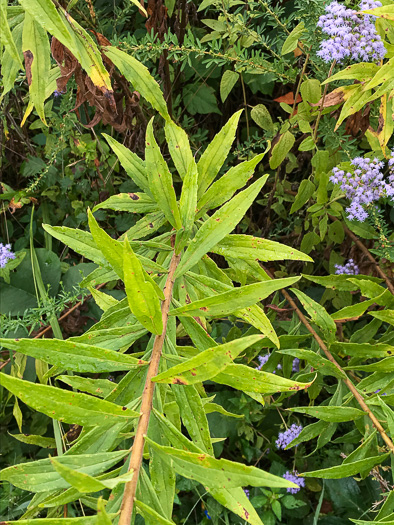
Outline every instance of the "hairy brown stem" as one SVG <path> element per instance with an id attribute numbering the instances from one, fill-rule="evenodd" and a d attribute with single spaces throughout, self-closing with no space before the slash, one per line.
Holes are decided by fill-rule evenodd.
<path id="1" fill-rule="evenodd" d="M 162 312 L 163 330 L 162 334 L 155 337 L 151 358 L 143 391 L 140 411 L 140 415 L 130 457 L 129 470 L 134 472 L 132 479 L 125 485 L 119 521 L 119 525 L 130 525 L 133 509 L 134 502 L 143 455 L 145 439 L 147 433 L 152 406 L 155 384 L 151 381 L 158 373 L 159 365 L 166 333 L 168 319 L 168 315 L 171 302 L 174 282 L 174 274 L 180 260 L 180 256 L 174 253 L 172 257 L 164 291 L 165 298 L 162 304 Z"/>
<path id="2" fill-rule="evenodd" d="M 387 287 L 394 296 L 394 287 L 391 281 L 387 275 L 382 270 L 377 262 L 368 249 L 349 228 L 343 223 L 344 232 L 350 237 L 376 268 L 377 271 L 382 278 L 386 283 Z M 332 221 L 338 221 L 339 219 L 331 215 L 328 215 Z"/>
<path id="3" fill-rule="evenodd" d="M 347 377 L 343 379 L 343 380 L 359 404 L 363 411 L 365 411 L 380 434 L 382 438 L 392 453 L 394 453 L 394 445 L 393 443 L 378 420 L 365 402 L 364 399 L 357 389 L 347 376 L 343 369 L 335 359 L 323 341 L 316 332 L 298 307 L 296 303 L 286 290 L 282 289 L 281 291 L 286 299 L 296 312 L 300 320 L 315 339 L 319 346 L 326 356 L 342 374 Z M 266 269 L 268 275 L 272 276 Z"/>

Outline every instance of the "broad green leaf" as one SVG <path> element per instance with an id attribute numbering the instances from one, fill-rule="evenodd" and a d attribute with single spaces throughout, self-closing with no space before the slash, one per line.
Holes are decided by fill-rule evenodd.
<path id="1" fill-rule="evenodd" d="M 383 65 L 379 67 L 377 72 L 368 83 L 369 84 L 364 85 L 364 90 L 369 90 L 374 88 L 380 84 L 394 78 L 393 72 L 394 58 L 392 58 Z"/>
<path id="2" fill-rule="evenodd" d="M 149 196 L 153 197 L 150 190 L 146 171 L 145 162 L 123 145 L 104 132 L 102 135 L 107 141 L 119 160 L 120 163 L 125 170 L 127 174 L 135 183 L 139 187 Z"/>
<path id="3" fill-rule="evenodd" d="M 56 443 L 55 439 L 41 436 L 40 435 L 14 434 L 9 434 L 20 442 L 41 447 L 42 448 L 56 449 Z"/>
<path id="4" fill-rule="evenodd" d="M 231 70 L 226 70 L 223 74 L 220 83 L 220 95 L 222 102 L 226 102 L 225 101 L 230 93 L 237 82 L 239 78 L 239 73 Z"/>
<path id="5" fill-rule="evenodd" d="M 251 116 L 254 121 L 259 127 L 268 132 L 272 134 L 274 133 L 275 129 L 271 116 L 266 106 L 262 104 L 257 104 L 251 111 Z"/>
<path id="6" fill-rule="evenodd" d="M 233 313 L 235 311 L 251 306 L 267 297 L 276 291 L 293 284 L 298 281 L 301 277 L 290 277 L 290 278 L 271 280 L 240 287 L 223 293 L 196 301 L 171 311 L 170 315 L 186 315 L 207 317 L 212 316 L 220 316 Z"/>
<path id="7" fill-rule="evenodd" d="M 371 94 L 371 91 L 363 85 L 359 84 L 353 91 L 350 96 L 344 103 L 340 114 L 337 121 L 334 131 L 336 131 L 342 123 L 348 116 L 352 115 L 363 108 L 366 104 Z"/>
<path id="8" fill-rule="evenodd" d="M 255 305 L 239 310 L 233 313 L 253 326 L 257 329 L 264 335 L 271 340 L 278 349 L 281 346 L 277 335 L 270 321 L 265 313 L 261 307 L 257 305 Z"/>
<path id="9" fill-rule="evenodd" d="M 139 220 L 134 226 L 129 229 L 126 233 L 129 239 L 141 239 L 148 236 L 153 234 L 163 226 L 167 221 L 163 213 L 161 212 L 153 212 L 146 215 Z M 125 235 L 124 233 L 121 238 Z"/>
<path id="10" fill-rule="evenodd" d="M 221 130 L 210 143 L 202 155 L 197 165 L 199 174 L 199 181 L 198 198 L 200 199 L 210 185 L 214 180 L 227 157 L 234 139 L 240 116 L 241 116 L 242 110 L 240 110 L 232 116 Z"/>
<path id="11" fill-rule="evenodd" d="M 213 378 L 218 373 L 225 369 L 227 365 L 232 363 L 235 358 L 244 350 L 250 346 L 263 339 L 263 335 L 256 335 L 234 340 L 230 342 L 207 349 L 196 356 L 173 367 L 155 377 L 152 381 L 160 383 L 169 383 L 187 385 L 193 384 Z"/>
<path id="12" fill-rule="evenodd" d="M 376 343 L 372 344 L 364 343 L 351 343 L 337 342 L 332 345 L 332 349 L 336 352 L 340 352 L 348 355 L 366 359 L 379 358 L 394 356 L 394 347 L 388 344 Z"/>
<path id="13" fill-rule="evenodd" d="M 301 291 L 294 289 L 290 290 L 296 295 L 302 305 L 310 316 L 313 322 L 319 326 L 325 334 L 328 340 L 332 342 L 335 337 L 336 330 L 336 326 L 333 320 L 322 306 L 313 300 Z"/>
<path id="14" fill-rule="evenodd" d="M 339 80 L 357 80 L 363 83 L 367 82 L 383 67 L 373 63 L 365 63 L 354 64 L 347 67 L 325 80 L 322 84 L 323 85 Z"/>
<path id="15" fill-rule="evenodd" d="M 344 379 L 347 375 L 342 372 L 330 361 L 324 357 L 320 356 L 315 352 L 310 350 L 298 349 L 288 349 L 284 350 L 279 350 L 279 353 L 286 355 L 290 355 L 297 358 L 306 360 L 314 369 L 324 375 L 331 375 L 335 377 Z"/>
<path id="16" fill-rule="evenodd" d="M 143 517 L 148 520 L 153 520 L 158 525 L 175 525 L 173 521 L 166 518 L 161 515 L 149 506 L 139 500 L 135 500 L 135 504 L 137 508 L 137 512 Z"/>
<path id="17" fill-rule="evenodd" d="M 65 370 L 71 370 L 77 372 L 89 372 L 93 373 L 129 370 L 147 363 L 131 356 L 123 354 L 110 350 L 85 344 L 53 339 L 24 339 L 14 340 L 5 338 L 0 340 L 0 345 L 25 355 L 27 355 L 59 367 Z"/>
<path id="18" fill-rule="evenodd" d="M 28 12 L 26 12 L 23 30 L 22 41 L 22 49 L 25 60 L 26 77 L 28 82 L 30 99 L 42 121 L 46 124 L 44 108 L 46 81 L 51 68 L 50 55 L 50 47 L 46 31 L 36 21 Z"/>
<path id="19" fill-rule="evenodd" d="M 165 120 L 170 120 L 166 103 L 162 92 L 157 82 L 151 75 L 145 66 L 130 55 L 120 50 L 113 46 L 104 48 L 104 53 L 115 65 L 126 78 L 142 96 L 145 99 L 151 104 L 154 109 L 158 111 Z"/>
<path id="20" fill-rule="evenodd" d="M 305 26 L 303 22 L 300 22 L 291 32 L 286 39 L 282 47 L 281 52 L 282 55 L 288 54 L 296 49 L 298 45 L 298 41 L 304 32 L 305 30 Z"/>
<path id="21" fill-rule="evenodd" d="M 350 367 L 344 367 L 345 370 L 351 369 L 352 370 L 360 370 L 372 372 L 376 371 L 377 372 L 386 372 L 388 373 L 394 370 L 394 357 L 387 357 L 377 362 L 365 365 L 359 365 L 355 364 Z M 370 357 L 373 358 L 374 357 L 373 353 Z"/>
<path id="22" fill-rule="evenodd" d="M 67 375 L 61 375 L 56 377 L 56 380 L 61 381 L 67 384 L 73 388 L 93 395 L 98 397 L 105 398 L 113 391 L 117 384 L 110 381 L 106 379 L 94 379 L 82 377 L 74 375 L 73 376 Z"/>
<path id="23" fill-rule="evenodd" d="M 315 186 L 311 180 L 307 179 L 303 179 L 300 184 L 295 200 L 291 207 L 290 214 L 294 213 L 304 206 L 309 200 L 315 191 Z"/>
<path id="24" fill-rule="evenodd" d="M 290 411 L 309 415 L 319 419 L 323 421 L 332 422 L 339 422 L 352 421 L 356 419 L 365 415 L 365 412 L 356 408 L 351 407 L 337 406 L 316 406 L 312 407 L 297 407 L 287 409 Z"/>
<path id="25" fill-rule="evenodd" d="M 72 51 L 74 55 L 78 58 L 74 52 L 75 48 L 74 40 L 69 25 L 65 23 L 64 18 L 59 13 L 54 4 L 51 0 L 20 0 L 20 3 L 24 9 L 26 11 L 37 20 L 38 23 L 65 46 Z"/>
<path id="26" fill-rule="evenodd" d="M 179 408 L 182 422 L 193 442 L 205 452 L 213 455 L 213 451 L 207 417 L 202 402 L 199 392 L 197 390 L 196 386 L 192 385 L 183 386 L 174 384 L 170 386 L 173 393 L 174 392 L 175 398 Z"/>
<path id="27" fill-rule="evenodd" d="M 154 198 L 161 209 L 172 226 L 178 230 L 182 227 L 175 191 L 173 185 L 173 181 L 172 176 L 155 139 L 153 131 L 153 117 L 148 124 L 146 132 L 146 148 L 145 152 L 147 175 L 148 175 L 149 187 Z"/>
<path id="28" fill-rule="evenodd" d="M 383 310 L 385 311 L 370 312 L 369 314 L 378 319 L 389 324 L 394 326 L 394 310 Z"/>
<path id="29" fill-rule="evenodd" d="M 359 281 L 368 280 L 369 282 L 378 283 L 383 281 L 378 278 L 370 276 L 366 276 L 362 275 L 351 276 L 344 274 L 340 275 L 318 276 L 303 274 L 302 273 L 302 277 L 317 284 L 319 284 L 327 288 L 340 291 L 354 291 L 359 289 L 361 287 L 356 283 Z"/>
<path id="30" fill-rule="evenodd" d="M 384 297 L 390 298 L 392 295 L 389 290 L 385 290 L 379 297 L 373 298 L 369 300 L 363 301 L 351 306 L 345 307 L 342 309 L 335 312 L 330 317 L 335 320 L 344 320 L 349 319 L 360 316 L 371 306 L 377 303 L 380 299 L 384 299 Z"/>
<path id="31" fill-rule="evenodd" d="M 182 128 L 177 125 L 171 120 L 166 120 L 164 128 L 166 139 L 171 156 L 179 175 L 183 179 L 191 166 L 195 164 L 193 155 L 187 134 Z"/>
<path id="32" fill-rule="evenodd" d="M 67 525 L 96 525 L 97 521 L 96 516 L 85 516 L 81 518 L 41 518 L 29 519 L 13 521 L 3 521 L 4 525 Z"/>
<path id="33" fill-rule="evenodd" d="M 226 257 L 245 259 L 250 259 L 263 261 L 286 260 L 292 260 L 313 261 L 309 256 L 293 248 L 277 242 L 248 235 L 238 234 L 228 235 L 211 249 L 212 252 Z"/>
<path id="34" fill-rule="evenodd" d="M 98 492 L 105 489 L 112 489 L 120 483 L 125 483 L 131 480 L 134 472 L 130 472 L 116 478 L 101 480 L 97 479 L 85 472 L 82 472 L 73 468 L 54 458 L 50 458 L 51 464 L 59 475 L 70 485 L 81 493 L 85 493 Z"/>
<path id="35" fill-rule="evenodd" d="M 123 259 L 123 279 L 130 309 L 144 327 L 154 334 L 161 334 L 163 330 L 163 326 L 160 300 L 155 287 L 152 283 L 152 281 L 143 269 L 141 264 L 134 253 L 129 244 L 126 237 L 124 244 Z"/>
<path id="36" fill-rule="evenodd" d="M 271 169 L 275 169 L 279 167 L 286 157 L 294 145 L 295 139 L 294 135 L 290 131 L 286 131 L 285 133 L 281 135 L 279 141 L 273 146 L 271 157 L 269 162 Z"/>
<path id="37" fill-rule="evenodd" d="M 110 517 L 107 513 L 105 508 L 105 504 L 102 496 L 99 497 L 97 501 L 97 525 L 112 525 L 112 522 Z M 136 3 L 136 1 L 134 0 L 130 0 L 134 3 Z"/>
<path id="38" fill-rule="evenodd" d="M 264 177 L 255 182 L 248 188 L 238 194 L 225 204 L 210 217 L 203 224 L 195 236 L 191 241 L 178 266 L 175 276 L 179 277 L 198 263 L 202 256 L 208 252 L 229 233 L 233 230 L 257 196 L 265 181 Z"/>
<path id="39" fill-rule="evenodd" d="M 3 469 L 0 473 L 0 479 L 9 482 L 15 486 L 33 492 L 48 492 L 54 490 L 69 488 L 70 484 L 60 476 L 53 466 L 51 457 L 27 463 L 23 463 Z M 121 451 L 79 455 L 67 455 L 59 456 L 56 461 L 63 466 L 91 476 L 95 476 L 104 472 L 121 461 L 129 452 L 128 451 Z"/>
<path id="40" fill-rule="evenodd" d="M 198 174 L 197 167 L 194 161 L 189 163 L 188 171 L 185 175 L 183 183 L 181 196 L 179 204 L 182 227 L 176 238 L 175 247 L 176 253 L 180 253 L 182 249 L 187 243 L 190 238 L 196 216 L 197 204 Z"/>
<path id="41" fill-rule="evenodd" d="M 120 323 L 121 325 L 125 320 L 125 326 L 111 328 L 95 329 L 96 325 L 93 325 L 92 330 L 86 332 L 80 336 L 69 338 L 68 341 L 92 345 L 111 350 L 118 350 L 130 346 L 148 332 L 139 322 L 132 324 L 128 322 L 128 318 L 133 318 L 128 306 L 121 310 Z M 105 323 L 105 318 L 101 324 L 102 327 Z M 116 315 L 111 317 L 111 319 L 116 318 Z"/>
<path id="42" fill-rule="evenodd" d="M 5 47 L 8 52 L 12 57 L 15 62 L 17 62 L 22 68 L 22 63 L 19 52 L 9 26 L 7 18 L 7 0 L 0 0 L 0 24 L 1 28 L 0 35 L 0 41 Z"/>
<path id="43" fill-rule="evenodd" d="M 349 278 L 350 282 L 357 286 L 363 296 L 370 298 L 374 298 L 377 304 L 390 307 L 394 306 L 394 296 L 391 294 L 384 294 L 388 290 L 374 281 L 367 279 L 359 279 Z"/>
<path id="44" fill-rule="evenodd" d="M 388 453 L 381 455 L 368 458 L 351 463 L 343 464 L 325 469 L 302 473 L 300 476 L 305 477 L 313 477 L 325 479 L 338 479 L 353 476 L 363 471 L 370 470 L 377 465 L 381 464 L 389 457 L 390 453 Z"/>
<path id="45" fill-rule="evenodd" d="M 198 210 L 197 218 L 202 217 L 207 211 L 215 208 L 221 205 L 232 197 L 236 191 L 245 186 L 247 182 L 252 176 L 257 165 L 262 159 L 266 153 L 261 153 L 249 161 L 245 161 L 229 169 L 229 171 L 218 180 L 211 185 L 198 202 L 197 206 Z M 263 176 L 267 179 L 268 175 Z"/>
<path id="46" fill-rule="evenodd" d="M 303 81 L 300 88 L 301 95 L 304 103 L 317 103 L 321 98 L 321 86 L 320 82 L 316 79 L 311 78 Z M 325 156 L 326 152 L 325 150 L 320 150 Z"/>
<path id="47" fill-rule="evenodd" d="M 217 500 L 222 505 L 227 508 L 247 522 L 253 525 L 263 525 L 262 521 L 250 501 L 241 487 L 237 487 L 229 489 L 225 488 L 221 489 L 208 489 L 209 494 Z"/>
<path id="48" fill-rule="evenodd" d="M 264 394 L 272 394 L 280 392 L 295 391 L 308 388 L 313 383 L 302 383 L 297 381 L 293 381 L 279 376 L 252 368 L 244 365 L 236 364 L 231 364 L 213 378 L 216 383 L 227 385 L 233 388 L 247 392 L 252 392 Z"/>
<path id="49" fill-rule="evenodd" d="M 115 424 L 120 421 L 127 421 L 131 418 L 139 417 L 138 413 L 131 410 L 85 394 L 72 392 L 50 386 L 32 383 L 0 373 L 0 384 L 26 404 L 32 408 L 62 422 L 77 424 L 84 426 L 101 425 L 106 422 Z"/>
<path id="50" fill-rule="evenodd" d="M 23 22 L 15 26 L 12 32 L 12 37 L 17 46 L 17 50 L 20 50 L 18 62 L 13 57 L 7 46 L 5 49 L 1 59 L 2 81 L 2 91 L 0 97 L 0 103 L 1 103 L 6 94 L 10 92 L 13 88 L 19 71 L 20 70 L 23 56 L 21 49 L 22 49 L 22 44 Z"/>
<path id="51" fill-rule="evenodd" d="M 105 201 L 97 205 L 93 209 L 93 213 L 99 209 L 109 209 L 117 211 L 125 211 L 131 213 L 139 213 L 141 214 L 158 210 L 157 203 L 153 201 L 150 197 L 143 193 L 121 193 L 111 197 Z"/>
<path id="52" fill-rule="evenodd" d="M 115 298 L 110 295 L 95 289 L 90 286 L 86 287 L 88 288 L 90 292 L 98 307 L 102 309 L 104 312 L 110 308 L 111 307 L 117 304 L 118 302 Z"/>
<path id="53" fill-rule="evenodd" d="M 222 488 L 232 488 L 246 486 L 264 486 L 274 488 L 298 487 L 296 485 L 284 479 L 263 471 L 254 467 L 231 461 L 224 459 L 219 460 L 212 457 L 207 454 L 191 452 L 158 445 L 151 440 L 147 439 L 148 445 L 158 452 L 166 462 L 172 463 L 176 472 L 184 477 L 200 482 L 205 486 L 213 488 L 220 486 Z"/>

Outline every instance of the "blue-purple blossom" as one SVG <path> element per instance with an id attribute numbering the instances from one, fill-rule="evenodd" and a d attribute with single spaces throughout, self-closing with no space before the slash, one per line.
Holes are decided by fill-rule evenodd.
<path id="1" fill-rule="evenodd" d="M 207 510 L 205 508 L 204 512 L 205 516 L 210 520 L 212 519 Z"/>
<path id="2" fill-rule="evenodd" d="M 300 491 L 301 487 L 305 487 L 305 479 L 301 477 L 299 477 L 297 471 L 292 471 L 294 472 L 287 471 L 282 477 L 287 480 L 291 482 L 296 483 L 299 487 L 300 488 L 288 488 L 286 489 L 288 493 L 295 494 Z"/>
<path id="3" fill-rule="evenodd" d="M 343 4 L 333 0 L 325 9 L 326 13 L 320 17 L 317 25 L 329 38 L 321 42 L 317 55 L 321 57 L 323 61 L 328 62 L 335 60 L 340 63 L 349 58 L 355 61 L 376 62 L 382 59 L 387 52 L 381 39 L 376 30 L 374 23 L 376 17 L 359 13 L 353 9 L 349 9 Z M 360 10 L 371 9 L 382 6 L 381 2 L 372 0 L 362 0 L 360 3 Z"/>
<path id="4" fill-rule="evenodd" d="M 15 259 L 15 255 L 11 250 L 11 245 L 9 244 L 4 245 L 3 243 L 0 243 L 0 268 L 4 268 L 9 260 L 14 259 Z"/>
<path id="5" fill-rule="evenodd" d="M 244 493 L 245 493 L 248 499 L 250 499 L 250 490 L 248 489 L 244 489 Z"/>
<path id="6" fill-rule="evenodd" d="M 368 217 L 368 212 L 366 208 L 383 197 L 394 198 L 394 152 L 392 152 L 391 157 L 388 163 L 390 171 L 387 183 L 382 172 L 385 164 L 376 158 L 372 160 L 368 158 L 358 157 L 354 158 L 351 162 L 353 168 L 352 172 L 346 172 L 336 167 L 332 171 L 333 175 L 329 179 L 335 184 L 339 184 L 346 197 L 350 200 L 350 204 L 346 209 L 349 221 L 356 219 L 362 222 Z"/>
<path id="7" fill-rule="evenodd" d="M 340 275 L 340 274 L 357 275 L 360 273 L 358 265 L 356 264 L 355 263 L 353 259 L 349 259 L 347 263 L 344 265 L 335 264 L 335 274 Z"/>
<path id="8" fill-rule="evenodd" d="M 280 432 L 278 435 L 278 439 L 276 441 L 276 445 L 278 449 L 286 449 L 290 443 L 298 437 L 301 432 L 303 428 L 301 425 L 293 424 L 284 432 Z"/>
<path id="9" fill-rule="evenodd" d="M 269 352 L 268 354 L 267 354 L 263 356 L 258 356 L 258 359 L 260 363 L 256 368 L 257 370 L 261 370 L 262 368 L 267 362 L 270 356 Z M 282 365 L 280 364 L 278 364 L 276 368 L 277 369 L 273 371 L 274 375 L 276 372 L 276 370 L 280 370 L 282 369 Z"/>
<path id="10" fill-rule="evenodd" d="M 292 368 L 292 372 L 299 372 L 300 368 L 300 359 L 296 357 L 296 358 L 293 359 Z"/>

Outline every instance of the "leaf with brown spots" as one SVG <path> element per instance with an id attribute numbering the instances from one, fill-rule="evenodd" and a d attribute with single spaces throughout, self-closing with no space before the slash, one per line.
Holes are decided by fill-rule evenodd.
<path id="1" fill-rule="evenodd" d="M 197 383 L 214 378 L 217 374 L 223 370 L 244 350 L 250 346 L 262 340 L 264 335 L 255 335 L 234 340 L 228 343 L 212 347 L 189 359 L 171 368 L 155 377 L 152 381 L 160 383 L 168 383 L 188 385 Z"/>

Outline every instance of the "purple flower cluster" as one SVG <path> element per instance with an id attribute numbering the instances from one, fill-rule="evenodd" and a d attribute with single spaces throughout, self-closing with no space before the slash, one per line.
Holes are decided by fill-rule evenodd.
<path id="1" fill-rule="evenodd" d="M 374 160 L 367 158 L 357 157 L 352 160 L 351 164 L 355 169 L 351 172 L 346 172 L 338 168 L 333 168 L 333 174 L 329 179 L 335 184 L 339 184 L 346 197 L 352 201 L 346 209 L 349 221 L 356 219 L 362 222 L 368 217 L 368 213 L 365 208 L 378 200 L 382 197 L 394 198 L 394 152 L 391 152 L 392 156 L 389 161 L 390 173 L 387 183 L 381 170 L 384 166 L 384 163 L 375 158 Z"/>
<path id="2" fill-rule="evenodd" d="M 263 356 L 258 356 L 258 359 L 260 363 L 256 368 L 257 370 L 261 370 L 262 368 L 267 362 L 270 356 L 269 352 L 268 354 L 267 354 Z M 299 372 L 300 362 L 299 358 L 294 358 L 292 365 L 292 372 Z M 279 364 L 278 364 L 276 368 L 277 369 L 273 371 L 274 375 L 276 372 L 276 370 L 281 370 L 283 365 Z"/>
<path id="3" fill-rule="evenodd" d="M 340 274 L 357 275 L 360 273 L 359 268 L 357 264 L 355 264 L 353 259 L 349 259 L 349 261 L 344 265 L 335 264 L 335 274 L 340 275 Z"/>
<path id="4" fill-rule="evenodd" d="M 4 268 L 9 260 L 11 259 L 15 259 L 15 255 L 11 250 L 11 245 L 9 244 L 4 245 L 3 243 L 0 243 L 0 268 Z"/>
<path id="5" fill-rule="evenodd" d="M 299 485 L 299 488 L 288 488 L 286 489 L 288 493 L 295 494 L 300 491 L 300 487 L 305 487 L 305 479 L 301 477 L 299 477 L 297 471 L 292 472 L 288 471 L 282 476 L 282 477 L 287 480 L 296 484 Z"/>
<path id="6" fill-rule="evenodd" d="M 278 438 L 276 441 L 276 445 L 278 449 L 286 449 L 291 442 L 298 437 L 301 432 L 303 428 L 301 425 L 292 424 L 285 432 L 281 432 L 278 434 Z"/>
<path id="7" fill-rule="evenodd" d="M 317 55 L 321 57 L 323 61 L 328 62 L 335 60 L 339 63 L 343 62 L 346 58 L 350 58 L 356 61 L 376 62 L 385 56 L 386 50 L 380 36 L 377 32 L 374 23 L 375 17 L 370 15 L 358 14 L 356 10 L 346 8 L 345 5 L 336 1 L 332 1 L 326 8 L 326 14 L 321 16 L 317 24 L 330 38 L 321 42 Z M 381 6 L 381 2 L 372 0 L 362 0 L 360 3 L 360 10 L 372 9 Z"/>

